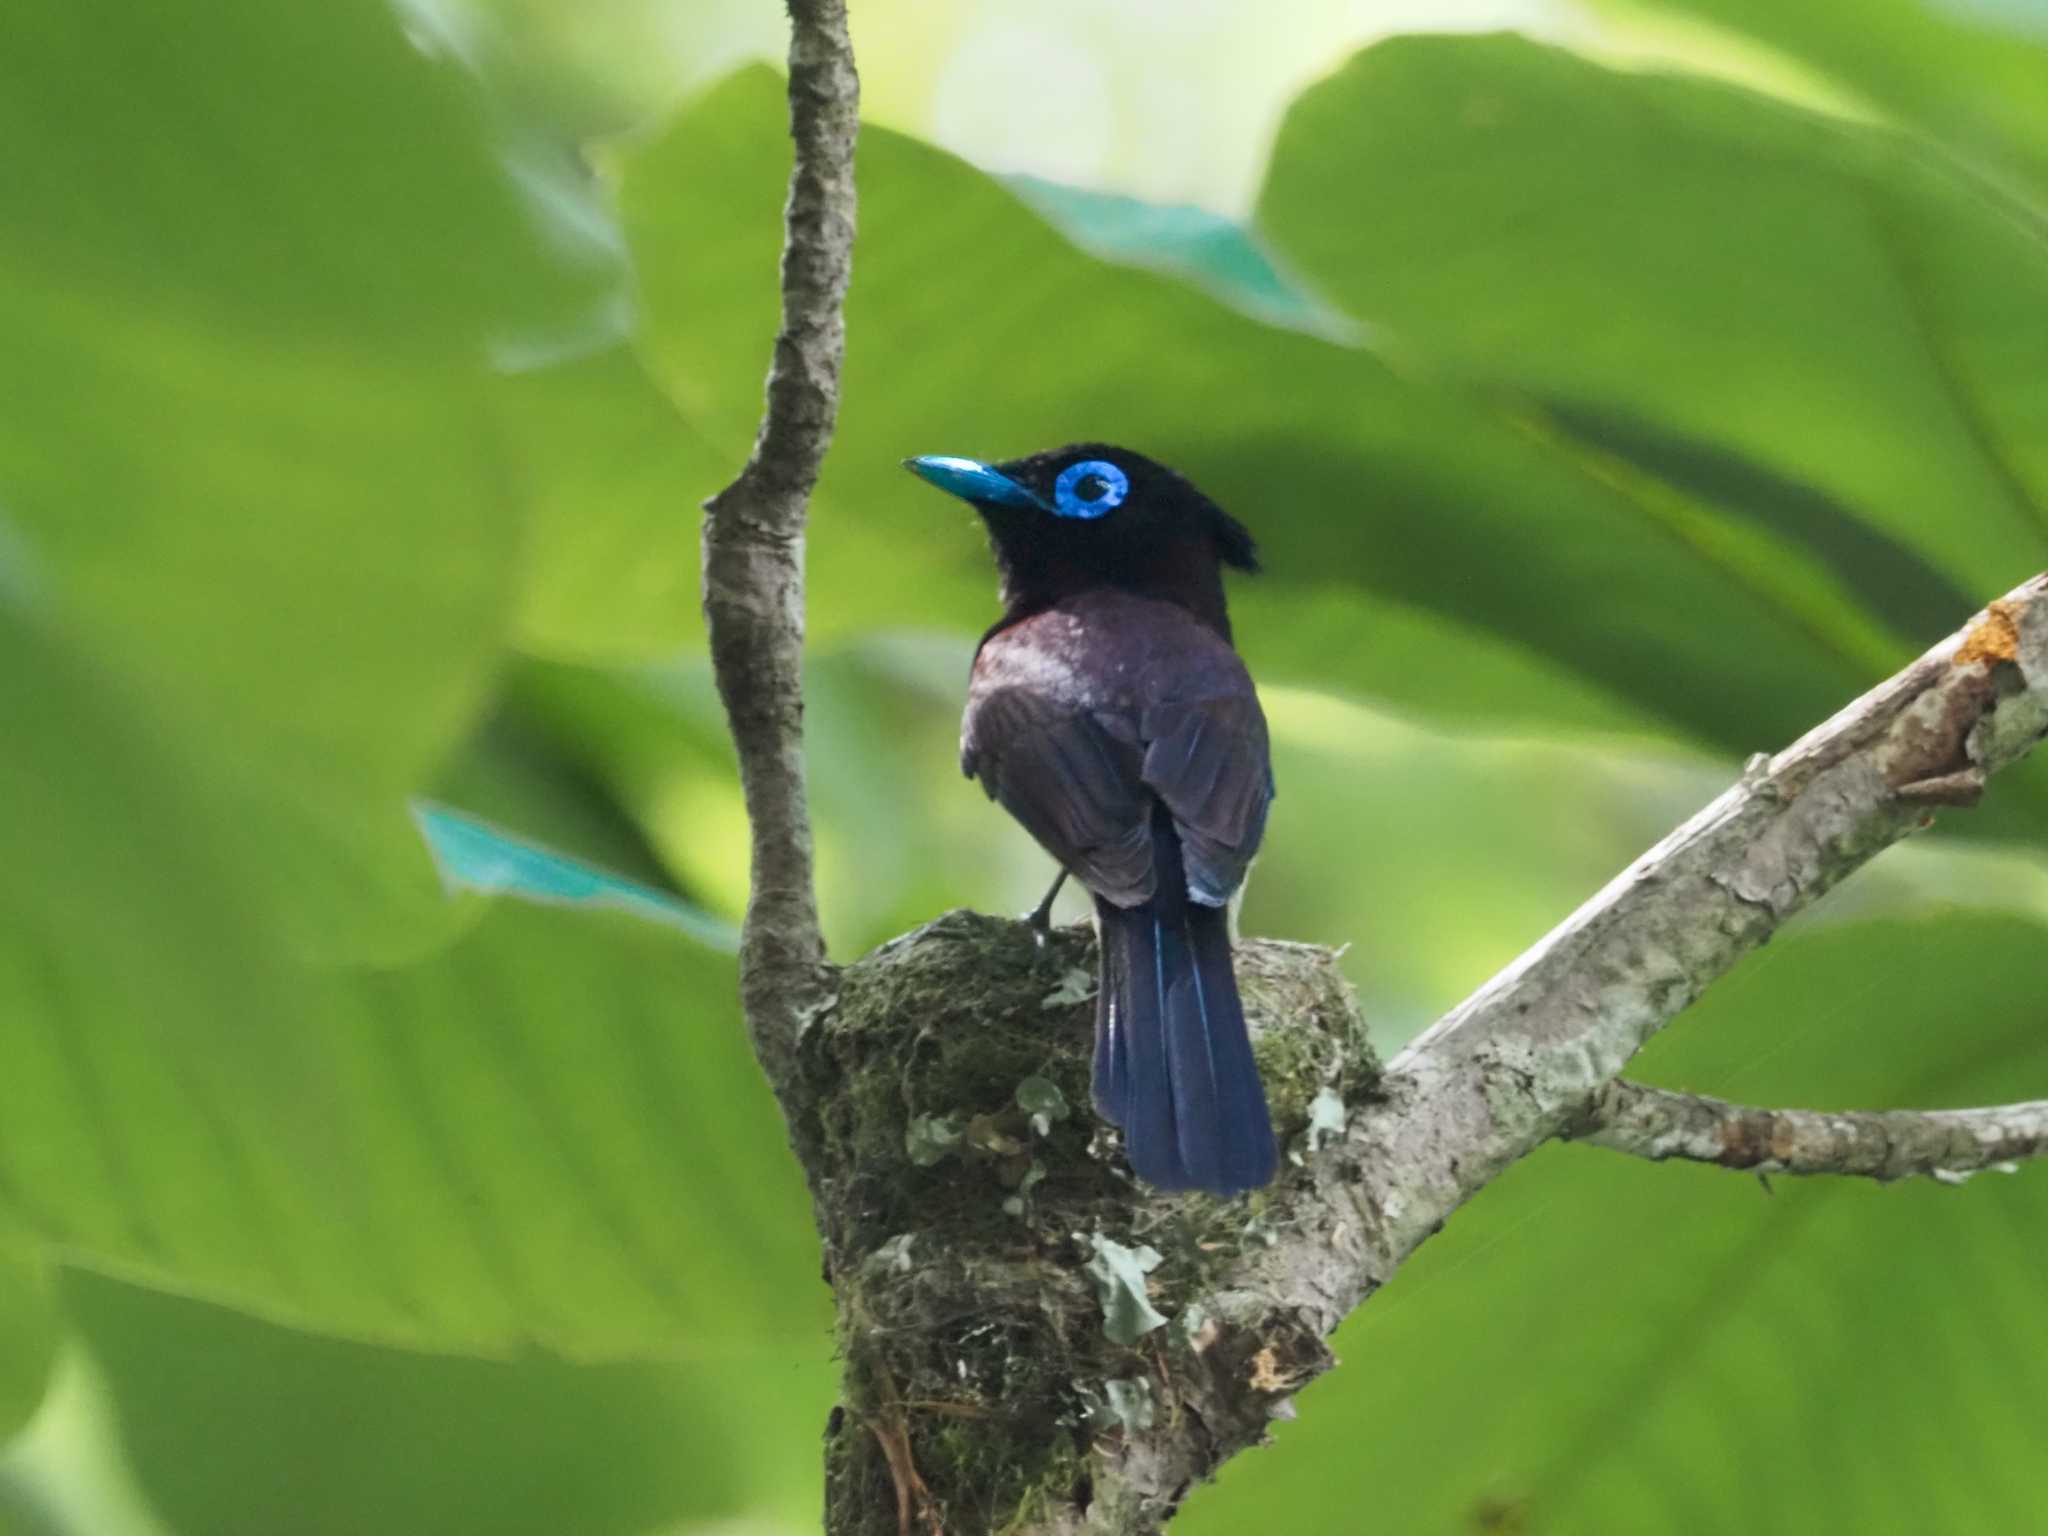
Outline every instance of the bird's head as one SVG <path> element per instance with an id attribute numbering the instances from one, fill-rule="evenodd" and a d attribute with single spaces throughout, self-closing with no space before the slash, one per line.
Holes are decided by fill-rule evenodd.
<path id="1" fill-rule="evenodd" d="M 1004 604 L 1012 611 L 1040 606 L 1073 592 L 1105 585 L 1182 603 L 1227 634 L 1220 571 L 1223 565 L 1256 572 L 1256 548 L 1246 528 L 1175 471 L 1131 450 L 1100 443 L 1082 443 L 996 463 L 949 456 L 924 456 L 904 461 L 911 472 L 975 506 L 987 526 L 1002 579 Z"/>

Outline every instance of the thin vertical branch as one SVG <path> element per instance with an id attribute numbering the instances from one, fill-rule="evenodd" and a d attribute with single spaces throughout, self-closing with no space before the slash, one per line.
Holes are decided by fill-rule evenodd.
<path id="1" fill-rule="evenodd" d="M 835 425 L 844 337 L 842 306 L 850 272 L 855 203 L 853 164 L 858 115 L 858 83 L 842 0 L 790 0 L 789 96 L 795 155 L 786 214 L 781 280 L 783 312 L 766 386 L 766 409 L 753 453 L 735 481 L 706 502 L 703 536 L 703 598 L 716 680 L 737 748 L 751 834 L 751 884 L 741 944 L 741 996 L 753 1048 L 780 1096 L 787 1093 L 797 1036 L 826 993 L 828 972 L 817 911 L 803 757 L 804 528 L 807 506 Z"/>

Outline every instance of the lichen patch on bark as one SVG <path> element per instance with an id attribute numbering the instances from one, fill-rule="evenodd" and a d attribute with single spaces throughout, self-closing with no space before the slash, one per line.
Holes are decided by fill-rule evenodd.
<path id="1" fill-rule="evenodd" d="M 2002 599 L 1989 605 L 1981 622 L 1966 635 L 1953 660 L 1955 666 L 1960 667 L 1982 662 L 2014 662 L 2018 660 L 2020 636 L 2019 629 L 2020 605 L 2010 600 Z"/>

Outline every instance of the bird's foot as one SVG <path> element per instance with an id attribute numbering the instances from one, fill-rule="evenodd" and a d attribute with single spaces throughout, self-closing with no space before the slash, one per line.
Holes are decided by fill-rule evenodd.
<path id="1" fill-rule="evenodd" d="M 1021 918 L 1032 931 L 1037 946 L 1041 949 L 1048 945 L 1053 905 L 1067 877 L 1067 873 L 1063 868 L 1040 903 Z"/>

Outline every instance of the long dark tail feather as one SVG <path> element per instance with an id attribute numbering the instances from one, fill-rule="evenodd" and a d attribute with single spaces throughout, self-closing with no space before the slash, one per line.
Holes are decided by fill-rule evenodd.
<path id="1" fill-rule="evenodd" d="M 1093 1095 L 1099 1112 L 1122 1128 L 1129 1162 L 1148 1183 L 1165 1190 L 1198 1189 L 1229 1195 L 1267 1184 L 1277 1171 L 1277 1153 L 1262 1085 L 1251 1050 L 1232 965 L 1226 912 L 1187 898 L 1176 839 L 1170 824 L 1154 832 L 1158 892 L 1150 902 L 1128 910 L 1097 900 L 1102 946 Z"/>

